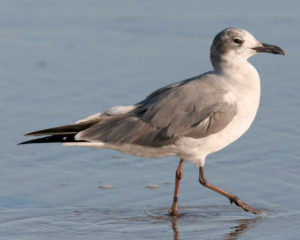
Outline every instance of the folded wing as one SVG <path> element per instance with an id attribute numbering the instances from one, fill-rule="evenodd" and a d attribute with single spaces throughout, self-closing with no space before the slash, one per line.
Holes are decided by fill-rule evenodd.
<path id="1" fill-rule="evenodd" d="M 234 101 L 228 102 L 224 97 L 227 92 L 223 89 L 218 89 L 214 81 L 221 81 L 211 75 L 208 79 L 207 74 L 202 76 L 190 79 L 177 83 L 168 86 L 158 90 L 150 95 L 144 100 L 137 104 L 135 109 L 126 113 L 112 116 L 78 133 L 75 137 L 76 140 L 95 142 L 102 142 L 115 145 L 124 144 L 133 144 L 151 147 L 155 147 L 172 144 L 182 137 L 202 138 L 215 133 L 226 127 L 236 114 L 237 108 Z"/>

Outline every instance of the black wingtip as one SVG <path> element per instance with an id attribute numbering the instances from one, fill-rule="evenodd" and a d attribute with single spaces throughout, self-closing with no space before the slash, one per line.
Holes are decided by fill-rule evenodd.
<path id="1" fill-rule="evenodd" d="M 44 137 L 35 139 L 33 139 L 19 143 L 17 144 L 20 145 L 28 144 L 41 143 L 51 143 L 62 142 L 64 138 L 64 136 L 48 136 Z M 74 140 L 74 137 L 73 138 Z"/>
<path id="2" fill-rule="evenodd" d="M 59 135 L 64 135 L 64 134 L 68 135 L 72 135 L 77 133 L 93 125 L 98 122 L 96 120 L 92 120 L 87 122 L 77 123 L 68 125 L 58 126 L 60 127 L 49 128 L 37 131 L 29 132 L 31 133 L 27 133 L 23 136 L 32 136 Z"/>
<path id="3" fill-rule="evenodd" d="M 27 133 L 23 136 L 29 137 L 27 136 L 39 136 L 52 135 L 56 135 L 69 134 L 73 135 L 77 133 L 77 131 L 66 131 L 66 130 L 64 131 L 60 128 L 62 127 L 57 127 L 59 128 L 51 128 L 38 131 L 30 132 L 31 133 Z"/>
<path id="4" fill-rule="evenodd" d="M 33 139 L 16 144 L 19 145 L 30 144 L 41 143 L 57 143 L 74 142 L 81 142 L 83 141 L 79 141 L 75 140 L 75 135 L 51 135 L 53 136 L 48 136 L 40 138 L 34 139 Z"/>
<path id="5" fill-rule="evenodd" d="M 33 140 L 27 140 L 29 141 L 25 141 L 17 144 L 18 146 L 21 145 L 27 144 L 34 143 Z"/>

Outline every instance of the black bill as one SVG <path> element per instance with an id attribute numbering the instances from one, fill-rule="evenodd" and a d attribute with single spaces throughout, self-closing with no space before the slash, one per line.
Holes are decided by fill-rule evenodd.
<path id="1" fill-rule="evenodd" d="M 285 55 L 285 53 L 280 47 L 273 45 L 262 43 L 262 46 L 254 47 L 253 49 L 257 52 L 263 52 L 276 54 Z"/>

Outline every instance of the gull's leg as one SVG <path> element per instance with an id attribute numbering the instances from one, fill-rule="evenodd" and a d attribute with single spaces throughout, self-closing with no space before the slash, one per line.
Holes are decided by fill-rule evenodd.
<path id="1" fill-rule="evenodd" d="M 174 195 L 172 207 L 169 210 L 169 214 L 173 216 L 177 216 L 178 214 L 178 203 L 179 191 L 180 181 L 182 177 L 182 169 L 184 164 L 184 160 L 182 159 L 181 159 L 177 169 L 176 171 L 175 178 L 175 184 Z"/>
<path id="2" fill-rule="evenodd" d="M 255 214 L 259 214 L 260 212 L 260 210 L 256 209 L 253 208 L 241 200 L 236 196 L 225 191 L 213 185 L 208 182 L 207 181 L 204 176 L 204 167 L 200 167 L 199 170 L 199 182 L 204 186 L 211 189 L 212 190 L 219 193 L 228 198 L 231 204 L 234 203 L 238 206 L 244 209 L 245 211 L 254 213 Z"/>

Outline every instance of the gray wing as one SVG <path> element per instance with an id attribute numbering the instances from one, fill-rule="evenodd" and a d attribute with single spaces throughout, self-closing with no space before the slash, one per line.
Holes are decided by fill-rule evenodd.
<path id="1" fill-rule="evenodd" d="M 136 105 L 135 109 L 128 113 L 113 116 L 77 134 L 76 139 L 90 141 L 101 141 L 113 144 L 135 144 L 144 146 L 155 147 L 172 144 L 182 137 L 202 138 L 215 133 L 223 129 L 232 119 L 236 113 L 236 104 L 226 102 L 223 97 L 227 92 L 217 76 L 209 73 L 201 76 L 190 79 L 164 87 L 152 93 L 145 99 Z"/>

